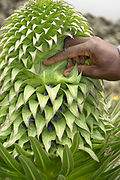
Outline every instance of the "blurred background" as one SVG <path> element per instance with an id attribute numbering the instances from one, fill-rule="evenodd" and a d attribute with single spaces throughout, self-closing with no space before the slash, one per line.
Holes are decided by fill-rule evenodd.
<path id="1" fill-rule="evenodd" d="M 71 4 L 72 4 L 75 9 L 79 11 L 87 18 L 90 25 L 94 30 L 96 35 L 111 43 L 116 46 L 120 45 L 120 1 L 116 0 L 64 0 L 66 1 Z M 5 18 L 9 16 L 15 9 L 23 5 L 26 0 L 0 0 L 0 25 L 1 27 L 3 23 Z M 113 82 L 105 81 L 104 80 L 105 88 L 105 93 L 107 94 L 112 92 L 115 100 L 119 99 L 120 95 L 120 81 Z"/>

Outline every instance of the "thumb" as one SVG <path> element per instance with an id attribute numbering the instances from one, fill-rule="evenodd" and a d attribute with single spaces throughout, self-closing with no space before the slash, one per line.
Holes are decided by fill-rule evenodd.
<path id="1" fill-rule="evenodd" d="M 88 66 L 86 65 L 78 65 L 78 70 L 80 73 L 81 71 L 84 76 L 88 76 L 92 78 L 99 78 L 98 75 L 98 71 L 95 65 Z M 71 71 L 73 70 L 74 66 L 71 66 L 71 67 L 65 70 L 63 74 L 66 76 L 68 76 Z"/>

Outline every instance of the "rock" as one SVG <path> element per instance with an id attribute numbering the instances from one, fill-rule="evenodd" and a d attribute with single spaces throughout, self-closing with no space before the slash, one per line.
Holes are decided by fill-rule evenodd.
<path id="1" fill-rule="evenodd" d="M 114 45 L 118 46 L 120 43 L 120 20 L 119 20 L 115 23 L 102 17 L 96 17 L 88 13 L 89 14 L 85 14 L 85 16 L 88 20 L 90 25 L 91 25 L 95 32 L 95 36 L 96 35 L 100 37 L 108 42 L 113 44 Z"/>
<path id="2" fill-rule="evenodd" d="M 113 96 L 117 96 L 116 95 L 120 97 L 120 81 L 109 81 L 111 82 L 104 80 L 104 85 L 106 94 L 114 93 L 113 94 Z"/>
<path id="3" fill-rule="evenodd" d="M 119 44 L 119 43 L 118 39 L 114 37 L 109 35 L 109 36 L 104 37 L 104 40 L 116 46 L 120 45 Z"/>

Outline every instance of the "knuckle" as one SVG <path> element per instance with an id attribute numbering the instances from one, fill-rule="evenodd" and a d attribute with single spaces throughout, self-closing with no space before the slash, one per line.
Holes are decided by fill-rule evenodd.
<path id="1" fill-rule="evenodd" d="M 99 41 L 101 39 L 97 36 L 92 37 L 97 41 Z"/>
<path id="2" fill-rule="evenodd" d="M 62 55 L 66 58 L 69 58 L 70 50 L 70 48 L 66 48 L 66 50 L 65 48 Z"/>
<path id="3" fill-rule="evenodd" d="M 64 41 L 64 48 L 67 48 L 71 46 L 70 40 L 72 39 L 69 37 L 67 37 Z"/>
<path id="4" fill-rule="evenodd" d="M 90 39 L 90 44 L 92 49 L 97 48 L 97 47 L 99 43 L 100 38 L 98 37 L 92 37 L 94 38 Z"/>

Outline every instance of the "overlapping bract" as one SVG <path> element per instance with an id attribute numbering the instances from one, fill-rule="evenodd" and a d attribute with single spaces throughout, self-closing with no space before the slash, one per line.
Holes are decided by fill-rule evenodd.
<path id="1" fill-rule="evenodd" d="M 0 59 L 0 80 L 1 86 L 0 95 L 0 137 L 3 144 L 6 147 L 15 155 L 14 147 L 13 144 L 17 142 L 17 144 L 31 152 L 31 148 L 28 136 L 37 137 L 47 152 L 57 153 L 62 157 L 63 146 L 66 144 L 71 147 L 74 135 L 78 130 L 80 137 L 80 143 L 79 148 L 86 151 L 90 154 L 92 153 L 92 141 L 97 140 L 103 141 L 106 132 L 105 125 L 110 124 L 109 120 L 107 116 L 107 111 L 102 90 L 102 85 L 100 81 L 82 77 L 78 74 L 76 65 L 68 78 L 65 78 L 62 74 L 67 63 L 67 60 L 56 64 L 46 68 L 42 63 L 43 60 L 50 57 L 63 49 L 64 39 L 68 36 L 90 36 L 93 34 L 84 17 L 63 1 L 56 1 L 46 0 L 36 2 L 32 1 L 28 3 L 22 8 L 14 12 L 12 16 L 8 19 L 6 24 L 2 29 L 4 31 L 0 45 L 1 52 Z"/>

